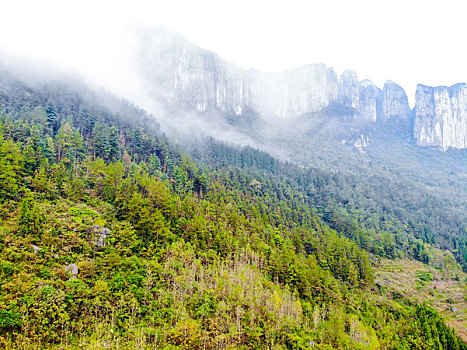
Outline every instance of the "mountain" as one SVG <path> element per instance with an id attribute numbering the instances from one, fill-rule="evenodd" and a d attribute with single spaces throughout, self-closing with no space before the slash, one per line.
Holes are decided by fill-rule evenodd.
<path id="1" fill-rule="evenodd" d="M 467 349 L 467 345 L 444 320 L 447 315 L 462 333 L 462 316 L 467 309 L 463 293 L 465 276 L 453 256 L 465 250 L 460 219 L 446 209 L 450 202 L 433 196 L 423 188 L 409 185 L 373 166 L 371 181 L 364 181 L 369 173 L 354 167 L 354 173 L 282 162 L 257 149 L 223 143 L 210 138 L 199 141 L 196 162 L 160 132 L 154 116 L 114 96 L 97 92 L 77 80 L 54 80 L 31 84 L 7 72 L 0 72 L 0 348 L 77 349 L 95 348 L 142 349 L 166 348 L 195 349 L 243 348 L 308 349 L 314 348 L 371 349 Z M 366 155 L 353 152 L 359 162 Z"/>
<path id="2" fill-rule="evenodd" d="M 333 70 L 321 65 L 311 65 L 277 74 L 270 74 L 252 70 L 244 70 L 219 58 L 216 54 L 202 49 L 193 45 L 177 34 L 164 28 L 159 28 L 145 33 L 140 38 L 139 57 L 143 76 L 159 89 L 163 90 L 165 97 L 172 98 L 167 103 L 174 103 L 180 107 L 201 112 L 211 112 L 215 111 L 232 115 L 240 115 L 250 112 L 255 112 L 266 117 L 288 118 L 308 112 L 322 109 L 337 98 L 338 88 L 337 78 Z"/>
<path id="3" fill-rule="evenodd" d="M 320 112 L 330 108 L 339 109 L 342 116 L 359 124 L 392 123 L 403 125 L 405 133 L 420 146 L 436 147 L 445 150 L 452 148 L 462 149 L 467 148 L 467 121 L 465 84 L 459 84 L 449 88 L 418 86 L 414 111 L 410 109 L 407 96 L 403 88 L 388 79 L 382 90 L 369 80 L 359 81 L 355 72 L 346 69 L 339 78 L 332 68 L 327 67 L 323 64 L 312 64 L 276 73 L 268 73 L 252 69 L 246 70 L 238 67 L 222 59 L 216 54 L 198 47 L 171 30 L 163 27 L 141 29 L 138 35 L 135 55 L 138 67 L 154 98 L 162 98 L 167 106 L 205 114 L 218 114 L 224 117 L 259 117 L 270 122 L 280 119 L 290 120 L 307 114 Z"/>
<path id="4" fill-rule="evenodd" d="M 467 164 L 464 150 L 457 151 L 441 145 L 419 142 L 417 132 L 423 124 L 426 131 L 434 117 L 428 108 L 422 109 L 422 93 L 417 93 L 416 109 L 411 110 L 404 89 L 388 79 L 382 90 L 368 80 L 359 81 L 356 72 L 346 69 L 339 78 L 332 69 L 322 64 L 305 66 L 277 73 L 271 73 L 242 69 L 221 59 L 218 55 L 198 47 L 168 28 L 140 28 L 136 36 L 135 62 L 152 98 L 163 101 L 169 120 L 175 120 L 176 128 L 189 129 L 184 140 L 179 138 L 179 133 L 173 133 L 197 158 L 202 147 L 194 139 L 202 125 L 209 125 L 201 132 L 230 143 L 248 145 L 305 168 L 317 168 L 326 172 L 334 172 L 340 180 L 330 188 L 302 189 L 308 193 L 328 193 L 335 191 L 336 196 L 326 197 L 326 208 L 336 198 L 349 211 L 365 211 L 364 218 L 356 219 L 366 228 L 375 225 L 370 213 L 381 210 L 378 214 L 381 220 L 393 205 L 387 206 L 388 201 L 398 207 L 396 231 L 407 230 L 415 237 L 434 242 L 444 249 L 452 249 L 459 262 L 465 265 L 467 249 L 463 237 L 467 196 Z M 365 195 L 356 200 L 348 181 L 360 183 L 363 192 L 374 193 L 370 200 L 374 203 L 366 203 Z M 416 199 L 420 193 L 432 199 Z M 381 230 L 382 220 L 376 226 L 375 231 Z M 426 213 L 425 205 L 430 205 L 430 213 Z M 449 152 L 441 152 L 430 148 L 439 148 Z M 438 211 L 444 205 L 445 215 Z M 462 116 L 446 116 L 461 120 Z M 322 208 L 321 216 L 325 216 L 326 209 Z M 220 128 L 224 134 L 215 133 Z M 427 204 L 433 200 L 437 205 Z"/>
<path id="5" fill-rule="evenodd" d="M 138 60 L 143 76 L 161 91 L 168 102 L 183 108 L 203 112 L 218 112 L 229 115 L 257 114 L 263 118 L 293 118 L 308 113 L 320 111 L 337 102 L 351 109 L 355 119 L 374 122 L 391 118 L 395 110 L 382 109 L 382 100 L 389 101 L 394 105 L 394 99 L 396 95 L 401 97 L 397 102 L 399 110 L 404 115 L 409 107 L 407 98 L 403 99 L 404 92 L 400 93 L 397 88 L 388 88 L 382 91 L 371 82 L 367 80 L 359 82 L 355 72 L 346 69 L 339 79 L 333 69 L 321 64 L 313 64 L 277 73 L 268 73 L 255 70 L 244 70 L 222 59 L 216 54 L 195 46 L 179 35 L 166 28 L 158 28 L 145 30 L 139 37 Z M 393 83 L 388 82 L 391 87 L 398 86 Z"/>
<path id="6" fill-rule="evenodd" d="M 411 116 L 411 110 L 409 106 L 408 99 L 404 89 L 392 81 L 388 80 L 384 85 L 383 91 L 382 114 L 384 121 L 391 120 L 395 118 L 407 121 Z"/>
<path id="7" fill-rule="evenodd" d="M 304 195 L 310 207 L 319 207 L 318 214 L 336 230 L 342 224 L 334 222 L 329 212 L 344 210 L 349 221 L 359 222 L 346 228 L 349 237 L 359 239 L 358 229 L 392 232 L 402 245 L 411 236 L 452 252 L 463 267 L 467 261 L 467 242 L 464 238 L 467 206 L 467 164 L 464 150 L 454 150 L 440 145 L 420 144 L 416 132 L 423 123 L 428 125 L 434 116 L 420 108 L 422 96 L 418 92 L 416 108 L 411 111 L 405 89 L 388 79 L 382 90 L 369 80 L 359 81 L 356 72 L 346 69 L 339 78 L 332 69 L 322 64 L 305 66 L 277 73 L 271 73 L 242 69 L 222 59 L 216 54 L 198 47 L 168 28 L 141 28 L 136 37 L 135 62 L 152 98 L 163 101 L 169 119 L 175 120 L 176 127 L 188 129 L 185 139 L 181 139 L 178 133 L 173 133 L 197 161 L 211 164 L 219 160 L 215 155 L 222 152 L 215 146 L 214 150 L 195 139 L 198 129 L 207 124 L 202 133 L 227 142 L 252 146 L 309 171 L 280 174 Z M 327 181 L 316 180 L 322 170 Z M 214 131 L 219 129 L 224 131 L 220 138 Z M 231 159 L 238 156 L 230 153 L 226 158 Z M 438 152 L 437 147 L 448 152 Z M 392 218 L 389 226 L 387 216 Z"/>
<path id="8" fill-rule="evenodd" d="M 451 126 L 451 118 L 462 120 L 462 87 L 438 93 L 435 88 L 421 88 L 415 111 L 410 110 L 404 89 L 388 80 L 382 90 L 368 80 L 359 81 L 355 72 L 347 70 L 338 78 L 333 70 L 323 65 L 310 65 L 275 74 L 241 69 L 192 44 L 170 30 L 159 28 L 141 31 L 133 58 L 148 94 L 160 108 L 148 112 L 106 92 L 96 91 L 80 79 L 31 77 L 35 69 L 23 67 L 24 76 L 2 68 L 0 75 L 0 348 L 42 348 L 53 349 L 108 348 L 134 349 L 167 348 L 211 349 L 228 348 L 327 349 L 466 349 L 463 315 L 467 312 L 465 289 L 467 262 L 467 152 L 450 146 L 421 147 L 414 140 L 414 130 L 422 126 L 424 134 Z M 448 96 L 441 105 L 451 113 L 440 112 L 439 94 Z M 162 135 L 168 121 L 178 128 Z M 429 126 L 439 113 L 443 122 Z M 209 137 L 222 128 L 222 137 Z"/>

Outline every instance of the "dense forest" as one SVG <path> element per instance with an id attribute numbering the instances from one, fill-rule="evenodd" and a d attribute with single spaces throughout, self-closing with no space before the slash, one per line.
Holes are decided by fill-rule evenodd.
<path id="1" fill-rule="evenodd" d="M 429 263 L 443 271 L 447 279 L 464 277 L 457 262 L 465 265 L 465 227 L 458 217 L 450 217 L 435 199 L 403 189 L 397 192 L 382 178 L 375 177 L 372 193 L 354 177 L 280 162 L 260 151 L 207 140 L 190 150 L 191 158 L 162 135 L 152 117 L 128 103 L 109 98 L 102 104 L 88 91 L 79 93 L 59 83 L 33 88 L 4 75 L 0 92 L 0 345 L 6 348 L 39 349 L 121 348 L 126 349 L 172 348 L 377 349 L 467 349 L 435 309 L 424 303 L 414 303 L 402 296 L 384 297 L 374 279 L 374 264 L 383 257 L 392 259 L 406 257 Z"/>
<path id="2" fill-rule="evenodd" d="M 453 253 L 457 262 L 465 268 L 467 259 L 466 217 L 462 214 L 452 210 L 453 204 L 441 199 L 406 179 L 385 174 L 380 174 L 376 171 L 372 174 L 341 171 L 332 171 L 316 167 L 302 167 L 275 159 L 266 153 L 249 147 L 238 147 L 226 145 L 211 138 L 201 145 L 192 146 L 191 155 L 198 161 L 212 170 L 218 180 L 229 179 L 230 185 L 242 191 L 252 192 L 264 199 L 268 208 L 275 207 L 278 211 L 286 203 L 286 207 L 296 208 L 300 207 L 309 208 L 333 229 L 354 241 L 363 249 L 380 256 L 392 258 L 405 257 L 418 260 L 441 268 L 441 260 L 437 247 L 448 252 L 450 260 Z M 299 222 L 308 216 L 297 211 L 295 216 L 289 218 L 294 223 Z M 252 181 L 257 182 L 257 186 L 248 186 Z M 243 171 L 235 171 L 239 166 Z M 282 217 L 278 222 L 284 222 Z"/>

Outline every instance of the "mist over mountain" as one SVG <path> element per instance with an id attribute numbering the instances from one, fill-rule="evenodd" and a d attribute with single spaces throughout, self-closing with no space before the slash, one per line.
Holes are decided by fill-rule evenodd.
<path id="1" fill-rule="evenodd" d="M 0 347 L 34 349 L 120 348 L 125 349 L 183 348 L 192 349 L 266 348 L 277 349 L 466 349 L 467 199 L 466 84 L 437 88 L 418 85 L 415 109 L 411 109 L 404 89 L 389 79 L 382 88 L 346 69 L 340 76 L 323 64 L 312 64 L 276 73 L 242 69 L 193 44 L 166 27 L 136 27 L 114 81 L 125 81 L 128 86 L 112 86 L 51 65 L 2 55 L 0 59 Z"/>
<path id="2" fill-rule="evenodd" d="M 338 77 L 334 70 L 322 64 L 312 64 L 276 73 L 269 73 L 253 69 L 245 70 L 225 61 L 215 53 L 202 49 L 166 27 L 139 27 L 136 32 L 133 58 L 149 95 L 158 100 L 165 110 L 161 117 L 162 128 L 169 125 L 174 135 L 186 135 L 179 140 L 195 150 L 199 146 L 193 139 L 195 135 L 210 136 L 233 144 L 248 145 L 265 151 L 279 159 L 307 167 L 316 167 L 341 174 L 356 174 L 362 183 L 373 188 L 372 178 L 376 175 L 386 179 L 398 179 L 390 186 L 400 188 L 408 186 L 414 190 L 428 193 L 465 219 L 467 204 L 467 156 L 464 143 L 467 114 L 464 90 L 466 84 L 459 84 L 451 88 L 418 86 L 415 107 L 411 109 L 404 89 L 389 79 L 381 89 L 369 80 L 359 81 L 356 72 L 347 69 Z M 352 201 L 349 197 L 342 202 Z M 380 191 L 375 188 L 367 191 Z"/>
<path id="3" fill-rule="evenodd" d="M 196 113 L 203 116 L 216 114 L 221 118 L 234 120 L 257 119 L 272 124 L 279 120 L 287 120 L 292 124 L 294 119 L 308 115 L 325 112 L 356 125 L 371 127 L 375 124 L 386 123 L 391 128 L 401 130 L 418 145 L 438 148 L 445 150 L 449 148 L 465 149 L 467 110 L 462 85 L 450 88 L 433 88 L 418 86 L 415 109 L 411 111 L 404 89 L 389 79 L 381 89 L 368 80 L 359 81 L 355 71 L 345 70 L 339 78 L 333 69 L 321 64 L 313 64 L 277 73 L 267 73 L 252 69 L 244 70 L 224 60 L 214 53 L 200 48 L 166 27 L 140 27 L 136 34 L 135 62 L 143 80 L 154 98 L 163 100 L 165 105 L 176 110 Z"/>
<path id="4" fill-rule="evenodd" d="M 467 350 L 467 74 L 464 43 L 466 3 L 460 0 L 443 2 L 312 1 L 111 1 L 3 0 L 0 45 L 0 349 L 47 350 L 117 349 L 122 350 L 222 350 L 243 349 L 298 350 Z"/>

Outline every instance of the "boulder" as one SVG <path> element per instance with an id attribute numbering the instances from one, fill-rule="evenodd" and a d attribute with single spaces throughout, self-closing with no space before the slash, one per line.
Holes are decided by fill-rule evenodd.
<path id="1" fill-rule="evenodd" d="M 71 272 L 72 276 L 70 279 L 76 279 L 79 271 L 78 266 L 75 264 L 71 264 L 66 267 L 65 266 L 65 271 L 70 272 Z"/>

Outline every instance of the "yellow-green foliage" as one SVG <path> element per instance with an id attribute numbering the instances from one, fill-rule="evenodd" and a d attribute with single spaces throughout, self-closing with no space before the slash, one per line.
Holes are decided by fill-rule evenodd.
<path id="1" fill-rule="evenodd" d="M 252 184 L 253 191 L 242 191 L 200 171 L 187 157 L 179 159 L 166 152 L 165 157 L 153 156 L 145 160 L 136 150 L 131 157 L 144 159 L 132 163 L 128 151 L 123 163 L 118 160 L 120 152 L 116 128 L 109 128 L 108 140 L 99 146 L 112 162 L 85 153 L 79 134 L 68 124 L 48 130 L 55 138 L 56 152 L 45 152 L 50 143 L 24 145 L 0 138 L 0 167 L 13 178 L 0 177 L 1 212 L 0 235 L 0 345 L 7 348 L 40 349 L 152 349 L 156 348 L 217 349 L 331 349 L 430 349 L 434 346 L 466 349 L 435 311 L 425 306 L 414 307 L 382 295 L 374 284 L 369 255 L 354 242 L 328 227 L 319 217 L 306 208 L 290 206 L 285 202 L 280 207 L 267 205 L 273 198 L 259 195 L 264 188 L 257 183 Z M 145 136 L 136 130 L 134 149 L 144 149 Z M 393 247 L 389 239 L 385 247 L 391 252 Z"/>

